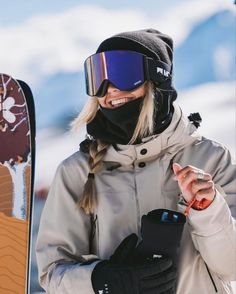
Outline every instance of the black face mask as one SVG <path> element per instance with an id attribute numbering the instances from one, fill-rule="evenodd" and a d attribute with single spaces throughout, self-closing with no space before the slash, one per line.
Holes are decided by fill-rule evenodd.
<path id="1" fill-rule="evenodd" d="M 139 118 L 140 113 L 143 103 L 144 97 L 140 97 L 117 108 L 112 109 L 100 107 L 95 117 L 91 122 L 87 124 L 87 132 L 95 139 L 99 139 L 102 141 L 113 144 L 128 144 L 132 137 Z"/>
<path id="2" fill-rule="evenodd" d="M 104 142 L 114 144 L 123 144 L 125 145 L 129 143 L 132 137 L 137 124 L 142 107 L 143 103 L 144 97 L 140 97 L 117 108 L 113 109 L 103 108 L 101 106 L 96 115 L 92 121 L 87 124 L 87 133 L 95 139 L 99 139 Z M 171 111 L 162 122 L 158 120 L 158 112 L 154 119 L 154 133 L 149 135 L 162 133 L 169 125 L 171 121 L 173 113 L 173 108 L 171 105 Z M 133 144 L 138 144 L 142 142 L 142 138 L 137 138 Z"/>

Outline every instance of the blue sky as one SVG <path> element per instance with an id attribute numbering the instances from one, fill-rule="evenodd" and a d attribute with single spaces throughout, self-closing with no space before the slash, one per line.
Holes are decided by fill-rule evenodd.
<path id="1" fill-rule="evenodd" d="M 152 15 L 158 14 L 171 7 L 175 6 L 184 2 L 190 2 L 190 0 L 150 0 L 146 1 L 130 0 L 129 1 L 125 0 L 114 1 L 104 0 L 53 0 L 46 1 L 38 0 L 12 0 L 8 1 L 4 0 L 0 0 L 0 26 L 6 26 L 6 25 L 19 23 L 36 14 L 49 13 L 61 12 L 68 9 L 82 4 L 87 5 L 94 5 L 101 6 L 105 8 L 112 9 L 131 8 L 135 10 L 143 10 Z"/>
<path id="2" fill-rule="evenodd" d="M 51 0 L 47 1 L 37 0 L 0 0 L 0 33 L 1 37 L 0 58 L 0 67 L 2 72 L 6 72 L 15 77 L 26 80 L 32 85 L 38 82 L 44 75 L 51 75 L 61 71 L 70 72 L 82 69 L 83 61 L 88 55 L 93 53 L 98 43 L 105 38 L 118 32 L 153 27 L 173 37 L 176 48 L 183 41 L 194 26 L 210 15 L 228 2 L 232 9 L 232 0 L 150 0 L 146 1 L 128 0 L 113 1 L 103 0 Z"/>

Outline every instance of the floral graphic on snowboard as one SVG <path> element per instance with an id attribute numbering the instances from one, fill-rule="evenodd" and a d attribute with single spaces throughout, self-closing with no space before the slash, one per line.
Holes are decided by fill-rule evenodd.
<path id="1" fill-rule="evenodd" d="M 30 163 L 30 149 L 29 126 L 27 114 L 27 108 L 23 91 L 17 82 L 8 75 L 1 74 L 0 77 L 0 164 L 8 168 L 12 179 L 13 188 L 12 211 L 12 216 L 16 218 L 25 220 L 27 216 L 27 196 L 25 176 L 25 169 Z"/>

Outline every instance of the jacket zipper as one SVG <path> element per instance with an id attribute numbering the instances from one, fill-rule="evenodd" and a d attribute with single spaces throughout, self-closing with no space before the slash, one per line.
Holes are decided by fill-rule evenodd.
<path id="1" fill-rule="evenodd" d="M 205 264 L 206 268 L 211 281 L 215 290 L 215 292 L 219 293 L 218 292 L 218 291 L 215 283 L 209 269 L 206 263 Z"/>

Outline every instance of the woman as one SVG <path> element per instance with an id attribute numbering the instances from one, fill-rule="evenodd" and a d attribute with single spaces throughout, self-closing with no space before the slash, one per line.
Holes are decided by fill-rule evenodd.
<path id="1" fill-rule="evenodd" d="M 85 61 L 85 69 L 87 93 L 90 97 L 88 103 L 74 123 L 75 128 L 85 123 L 87 127 L 88 139 L 81 143 L 80 150 L 62 162 L 57 171 L 42 215 L 37 244 L 37 257 L 39 269 L 40 283 L 47 293 L 171 293 L 186 294 L 233 293 L 229 282 L 235 279 L 235 241 L 235 222 L 228 207 L 235 209 L 235 169 L 229 151 L 220 144 L 200 136 L 197 131 L 199 121 L 193 116 L 187 119 L 174 101 L 178 95 L 172 85 L 172 60 L 173 46 L 171 38 L 154 29 L 149 29 L 118 34 L 102 42 L 95 53 Z M 141 239 L 141 218 L 155 209 L 166 209 L 187 214 L 187 222 L 184 228 L 176 266 L 172 265 L 173 261 L 171 256 L 160 256 L 136 261 L 130 257 L 137 251 L 138 245 L 137 236 Z M 158 232 L 154 230 L 151 234 L 158 237 Z M 175 270 L 177 267 L 177 283 Z"/>

